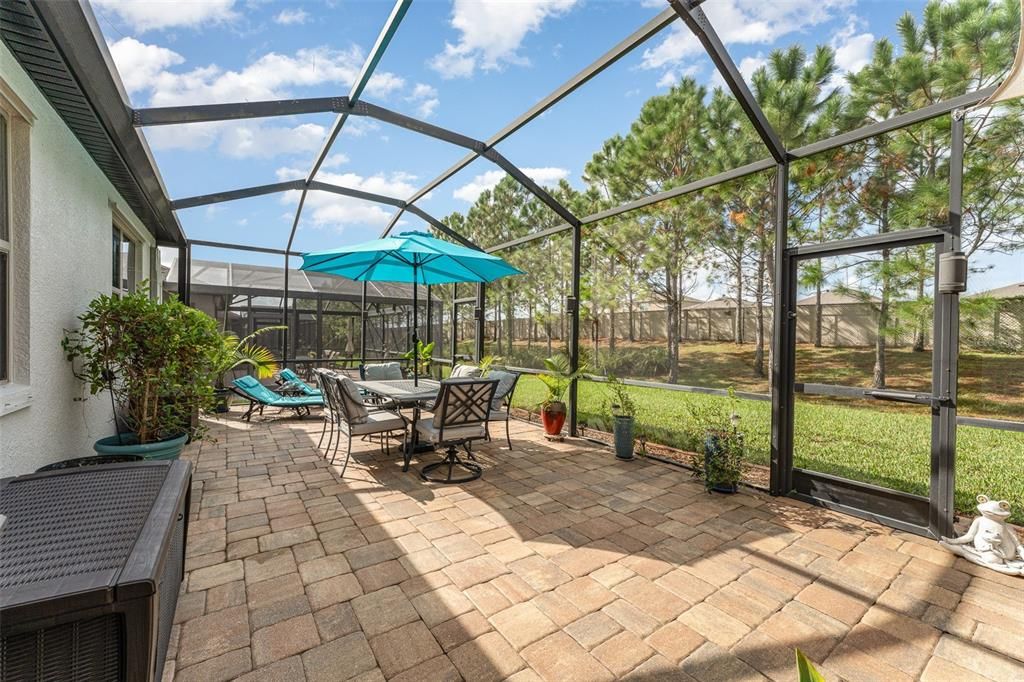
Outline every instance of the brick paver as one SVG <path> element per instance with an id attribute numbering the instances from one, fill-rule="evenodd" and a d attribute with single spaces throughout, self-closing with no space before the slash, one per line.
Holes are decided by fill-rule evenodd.
<path id="1" fill-rule="evenodd" d="M 184 455 L 195 464 L 186 571 L 165 667 L 165 680 L 475 680 L 728 679 L 795 679 L 794 647 L 800 647 L 829 679 L 1024 680 L 1024 580 L 995 574 L 957 559 L 927 540 L 798 502 L 748 491 L 729 497 L 707 495 L 687 472 L 655 461 L 618 462 L 609 451 L 581 441 L 545 442 L 536 426 L 514 422 L 512 452 L 499 440 L 473 449 L 486 471 L 480 480 L 456 487 L 426 484 L 412 471 L 402 474 L 400 457 L 382 455 L 377 444 L 357 441 L 344 479 L 318 454 L 319 421 L 270 416 L 244 424 L 237 410 L 210 423 L 213 440 L 191 445 Z"/>

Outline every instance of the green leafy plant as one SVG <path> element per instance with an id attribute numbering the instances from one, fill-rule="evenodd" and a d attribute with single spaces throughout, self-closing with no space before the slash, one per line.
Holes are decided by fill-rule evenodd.
<path id="1" fill-rule="evenodd" d="M 613 416 L 635 417 L 637 412 L 637 406 L 628 387 L 618 378 L 612 374 L 608 374 L 606 385 L 610 395 L 610 399 L 609 410 Z"/>
<path id="2" fill-rule="evenodd" d="M 123 296 L 102 295 L 93 300 L 80 318 L 81 330 L 66 332 L 61 345 L 76 377 L 87 383 L 91 394 L 109 391 L 114 408 L 116 424 L 135 434 L 141 444 L 172 438 L 188 432 L 194 437 L 202 436 L 202 426 L 191 424 L 195 410 L 209 410 L 213 404 L 213 382 L 217 357 L 222 352 L 224 341 L 213 318 L 172 298 L 161 303 L 151 299 L 143 286 L 135 293 Z"/>
<path id="3" fill-rule="evenodd" d="M 483 357 L 478 365 L 481 370 L 481 376 L 486 377 L 494 365 L 503 362 L 503 357 L 491 354 L 490 354 Z"/>
<path id="4" fill-rule="evenodd" d="M 811 661 L 798 648 L 795 651 L 797 667 L 799 676 L 799 682 L 826 682 L 824 677 L 819 673 Z"/>
<path id="5" fill-rule="evenodd" d="M 703 439 L 699 443 L 699 450 L 705 457 L 705 477 L 707 486 L 734 486 L 742 480 L 743 465 L 746 449 L 744 435 L 739 429 L 740 418 L 734 390 L 730 387 L 728 404 L 720 401 L 699 403 L 688 408 L 691 418 L 703 432 Z"/>
<path id="6" fill-rule="evenodd" d="M 405 360 L 411 363 L 415 361 L 418 363 L 418 370 L 420 374 L 428 374 L 432 360 L 432 356 L 435 346 L 435 342 L 431 342 L 424 344 L 423 340 L 418 340 L 417 345 L 415 350 L 409 350 L 400 357 Z"/>
<path id="7" fill-rule="evenodd" d="M 268 379 L 280 370 L 277 360 L 269 349 L 254 342 L 261 335 L 269 332 L 286 329 L 283 325 L 262 327 L 243 338 L 231 332 L 221 332 L 222 346 L 213 353 L 215 386 L 219 389 L 224 387 L 224 375 L 240 367 L 246 366 L 252 368 L 258 379 Z"/>
<path id="8" fill-rule="evenodd" d="M 538 376 L 548 390 L 546 398 L 541 403 L 542 407 L 555 403 L 561 403 L 568 388 L 572 381 L 580 377 L 585 372 L 585 367 L 581 366 L 575 372 L 571 372 L 571 365 L 569 357 L 565 354 L 559 353 L 544 360 L 546 371 Z"/>

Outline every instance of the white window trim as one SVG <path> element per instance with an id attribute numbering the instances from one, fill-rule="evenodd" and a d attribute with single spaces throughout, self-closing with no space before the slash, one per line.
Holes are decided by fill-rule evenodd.
<path id="1" fill-rule="evenodd" d="M 6 82 L 0 77 L 0 111 L 4 116 L 7 129 L 8 166 L 6 176 L 8 239 L 2 243 L 7 254 L 7 308 L 4 329 L 9 335 L 6 345 L 8 377 L 0 381 L 0 417 L 28 407 L 32 404 L 32 391 L 30 385 L 16 382 L 20 377 L 14 365 L 15 360 L 13 331 L 17 297 L 15 274 L 17 270 L 16 263 L 19 256 L 14 247 L 16 240 L 14 216 L 18 209 L 14 194 L 14 165 L 13 154 L 17 147 L 14 134 L 16 126 L 30 128 L 37 119 L 29 108 Z"/>
<path id="2" fill-rule="evenodd" d="M 147 242 L 132 225 L 131 222 L 114 201 L 108 201 L 111 209 L 111 229 L 116 228 L 121 234 L 122 238 L 131 241 L 134 245 L 134 259 L 133 268 L 135 276 L 135 292 L 139 289 L 139 284 L 147 277 L 141 276 L 144 263 L 143 250 L 147 248 Z M 133 292 L 119 287 L 114 287 L 111 281 L 111 292 L 120 295 L 127 295 Z M 113 268 L 113 262 L 110 267 Z"/>

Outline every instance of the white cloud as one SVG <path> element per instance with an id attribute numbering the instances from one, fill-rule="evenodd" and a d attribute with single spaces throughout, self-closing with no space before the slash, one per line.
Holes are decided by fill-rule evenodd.
<path id="1" fill-rule="evenodd" d="M 322 47 L 300 49 L 293 54 L 266 53 L 239 70 L 226 70 L 214 64 L 183 70 L 172 70 L 186 62 L 182 56 L 167 48 L 143 43 L 133 38 L 123 38 L 110 45 L 111 54 L 128 90 L 139 105 L 162 106 L 283 99 L 293 96 L 296 89 L 316 86 L 337 91 L 347 90 L 359 74 L 364 58 L 362 50 L 355 46 L 343 51 Z M 212 122 L 154 128 L 147 130 L 147 137 L 156 149 L 205 149 L 217 145 L 224 153 L 237 158 L 265 157 L 318 149 L 325 135 L 323 126 L 308 124 L 292 126 Z M 371 96 L 382 97 L 406 87 L 404 79 L 390 72 L 382 72 L 370 80 L 366 92 Z M 373 121 L 352 120 L 345 128 L 346 134 L 358 136 L 379 128 Z"/>
<path id="2" fill-rule="evenodd" d="M 238 14 L 234 11 L 235 0 L 206 0 L 202 1 L 158 0 L 92 0 L 92 5 L 102 11 L 109 11 L 115 14 L 135 31 L 141 33 L 147 31 L 183 27 L 193 28 L 238 19 Z"/>
<path id="3" fill-rule="evenodd" d="M 869 63 L 875 42 L 875 36 L 870 33 L 858 33 L 858 19 L 852 16 L 845 27 L 835 35 L 830 44 L 835 51 L 835 56 L 837 72 L 828 85 L 832 88 L 848 88 L 845 77 L 847 73 L 858 71 Z"/>
<path id="4" fill-rule="evenodd" d="M 112 57 L 116 64 L 125 66 L 118 68 L 123 84 L 129 93 L 147 90 L 158 75 L 169 67 L 181 64 L 186 60 L 181 55 L 167 48 L 143 43 L 131 37 L 125 37 L 108 45 Z"/>
<path id="5" fill-rule="evenodd" d="M 468 183 L 454 190 L 453 197 L 469 203 L 474 203 L 484 191 L 492 189 L 505 177 L 506 173 L 501 170 L 491 170 L 475 177 Z M 529 177 L 541 185 L 556 185 L 559 181 L 568 177 L 569 173 L 567 169 L 552 167 L 540 167 L 538 168 L 523 168 L 522 171 Z"/>
<path id="6" fill-rule="evenodd" d="M 152 147 L 159 150 L 170 149 L 200 150 L 215 147 L 227 157 L 240 159 L 249 158 L 270 158 L 278 156 L 319 151 L 327 130 L 323 126 L 309 123 L 301 124 L 292 127 L 251 122 L 215 122 L 164 126 L 147 129 L 146 137 Z"/>
<path id="7" fill-rule="evenodd" d="M 340 232 L 350 225 L 384 227 L 393 217 L 394 209 L 370 202 L 321 191 L 308 193 L 303 214 L 318 228 L 332 228 Z M 322 171 L 316 176 L 318 181 L 387 196 L 402 198 L 410 196 L 418 189 L 414 184 L 415 176 L 402 172 L 364 176 L 353 173 L 326 173 Z M 278 168 L 277 174 L 278 180 L 285 181 L 305 177 L 305 169 Z M 298 201 L 299 191 L 283 193 L 281 203 L 294 204 Z"/>
<path id="8" fill-rule="evenodd" d="M 444 50 L 430 61 L 430 66 L 445 78 L 470 77 L 478 67 L 485 70 L 499 69 L 506 64 L 526 64 L 529 60 L 517 52 L 527 33 L 538 31 L 545 19 L 563 14 L 571 9 L 579 0 L 521 0 L 513 2 L 498 0 L 455 0 L 450 25 L 461 33 L 456 44 L 446 42 Z"/>
<path id="9" fill-rule="evenodd" d="M 656 83 L 656 87 L 661 88 L 670 88 L 678 82 L 680 78 L 674 70 L 666 70 Z"/>
<path id="10" fill-rule="evenodd" d="M 295 87 L 334 86 L 339 90 L 347 90 L 358 76 L 364 60 L 364 53 L 357 45 L 339 51 L 325 46 L 299 49 L 294 54 L 266 53 L 239 70 L 226 70 L 214 64 L 195 67 L 186 71 L 173 71 L 169 68 L 185 63 L 181 55 L 160 46 L 146 44 L 131 38 L 123 38 L 110 45 L 112 57 L 127 87 L 134 92 L 149 93 L 149 106 L 216 103 L 288 98 Z M 405 80 L 391 72 L 380 72 L 370 80 L 367 89 L 368 95 L 383 97 L 404 87 Z"/>
<path id="11" fill-rule="evenodd" d="M 327 169 L 336 168 L 349 162 L 349 157 L 345 154 L 341 152 L 332 152 L 321 165 L 321 168 Z"/>
<path id="12" fill-rule="evenodd" d="M 429 118 L 440 104 L 437 91 L 433 86 L 422 83 L 417 83 L 408 97 L 406 97 L 407 101 L 416 103 L 417 107 L 417 114 L 422 118 Z"/>
<path id="13" fill-rule="evenodd" d="M 222 153 L 234 158 L 269 158 L 284 154 L 314 152 L 319 150 L 327 132 L 323 126 L 310 123 L 306 123 L 291 127 L 275 126 L 255 124 L 225 127 L 220 137 L 219 148 Z"/>
<path id="14" fill-rule="evenodd" d="M 837 12 L 852 5 L 853 0 L 788 0 L 784 2 L 765 2 L 761 0 L 718 0 L 706 3 L 702 7 L 724 43 L 733 45 L 748 44 L 769 44 L 790 33 L 802 31 L 834 18 Z M 698 40 L 682 22 L 676 22 L 663 40 L 643 53 L 643 68 L 653 69 L 673 66 L 704 53 L 703 48 Z"/>
<path id="15" fill-rule="evenodd" d="M 285 9 L 273 18 L 276 23 L 283 25 L 305 24 L 310 15 L 302 9 L 298 8 L 296 9 Z"/>

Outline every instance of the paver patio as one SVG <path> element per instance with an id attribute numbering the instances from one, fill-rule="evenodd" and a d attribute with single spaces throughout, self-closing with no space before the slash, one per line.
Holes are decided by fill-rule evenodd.
<path id="1" fill-rule="evenodd" d="M 610 450 L 582 441 L 547 443 L 538 427 L 514 421 L 512 452 L 501 439 L 474 449 L 485 468 L 483 479 L 461 486 L 437 486 L 400 470 L 400 456 L 382 457 L 376 444 L 359 443 L 343 481 L 315 448 L 320 421 L 270 418 L 247 425 L 235 413 L 210 422 L 213 441 L 191 445 L 185 454 L 195 465 L 186 579 L 178 606 L 164 679 L 212 681 L 241 677 L 247 680 L 602 680 L 606 679 L 797 680 L 793 647 L 806 651 L 829 680 L 1024 680 L 1024 581 L 977 568 L 917 537 L 785 499 L 747 491 L 733 496 L 709 496 L 687 471 L 655 461 L 616 462 Z"/>

